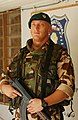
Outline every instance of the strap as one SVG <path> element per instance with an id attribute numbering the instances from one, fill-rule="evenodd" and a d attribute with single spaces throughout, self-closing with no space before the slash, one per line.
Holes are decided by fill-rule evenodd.
<path id="1" fill-rule="evenodd" d="M 52 40 L 50 40 L 50 44 L 49 44 L 47 52 L 45 61 L 44 66 L 44 68 L 40 68 L 43 70 L 41 70 L 42 74 L 42 80 L 41 89 L 41 93 L 40 96 L 42 100 L 45 96 L 46 94 L 46 89 L 47 75 L 49 67 L 52 54 L 52 52 L 54 48 L 54 44 Z"/>

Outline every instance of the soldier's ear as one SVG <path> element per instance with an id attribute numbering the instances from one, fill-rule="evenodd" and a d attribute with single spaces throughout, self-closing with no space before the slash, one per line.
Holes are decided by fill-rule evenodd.
<path id="1" fill-rule="evenodd" d="M 50 36 L 52 32 L 52 27 L 50 30 L 49 28 L 48 36 Z"/>
<path id="2" fill-rule="evenodd" d="M 51 24 L 48 30 L 48 35 L 51 35 L 52 31 L 52 27 Z"/>

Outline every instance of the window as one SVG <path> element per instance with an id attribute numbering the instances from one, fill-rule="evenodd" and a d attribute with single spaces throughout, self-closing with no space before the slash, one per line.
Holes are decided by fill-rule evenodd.
<path id="1" fill-rule="evenodd" d="M 4 69 L 5 70 L 6 70 L 8 63 L 9 65 L 11 61 L 14 56 L 19 50 L 21 46 L 21 14 L 20 9 L 13 9 L 15 10 L 6 11 L 2 13 L 0 13 L 0 67 Z M 7 99 L 3 94 L 3 100 L 0 94 L 0 101 L 6 102 L 7 100 Z"/>

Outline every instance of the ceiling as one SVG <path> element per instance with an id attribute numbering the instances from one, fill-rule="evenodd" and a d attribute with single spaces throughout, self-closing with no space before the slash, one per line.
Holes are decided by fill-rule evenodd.
<path id="1" fill-rule="evenodd" d="M 12 9 L 17 8 L 21 6 L 26 2 L 27 3 L 29 1 L 33 1 L 31 0 L 0 0 L 0 12 Z"/>
<path id="2" fill-rule="evenodd" d="M 0 0 L 0 12 L 6 11 L 9 10 L 20 7 L 24 6 L 31 7 L 32 5 L 32 7 L 36 5 L 38 6 L 39 5 L 45 5 L 46 3 L 49 4 L 53 4 L 61 2 L 65 2 L 74 1 L 76 0 Z"/>
<path id="3" fill-rule="evenodd" d="M 44 1 L 45 2 L 49 0 L 47 0 L 0 0 L 0 12 L 12 9 L 20 7 L 24 5 L 28 5 L 28 6 L 32 4 L 35 4 L 39 2 L 43 2 Z M 50 0 L 51 1 L 58 1 L 56 0 Z"/>

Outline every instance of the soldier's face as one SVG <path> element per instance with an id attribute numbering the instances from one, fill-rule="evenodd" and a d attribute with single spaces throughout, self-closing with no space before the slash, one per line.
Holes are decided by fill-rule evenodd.
<path id="1" fill-rule="evenodd" d="M 33 20 L 31 24 L 31 34 L 33 39 L 33 43 L 37 45 L 41 45 L 41 44 L 46 42 L 48 40 L 49 34 L 50 34 L 52 30 L 51 26 L 48 22 L 41 20 Z"/>

